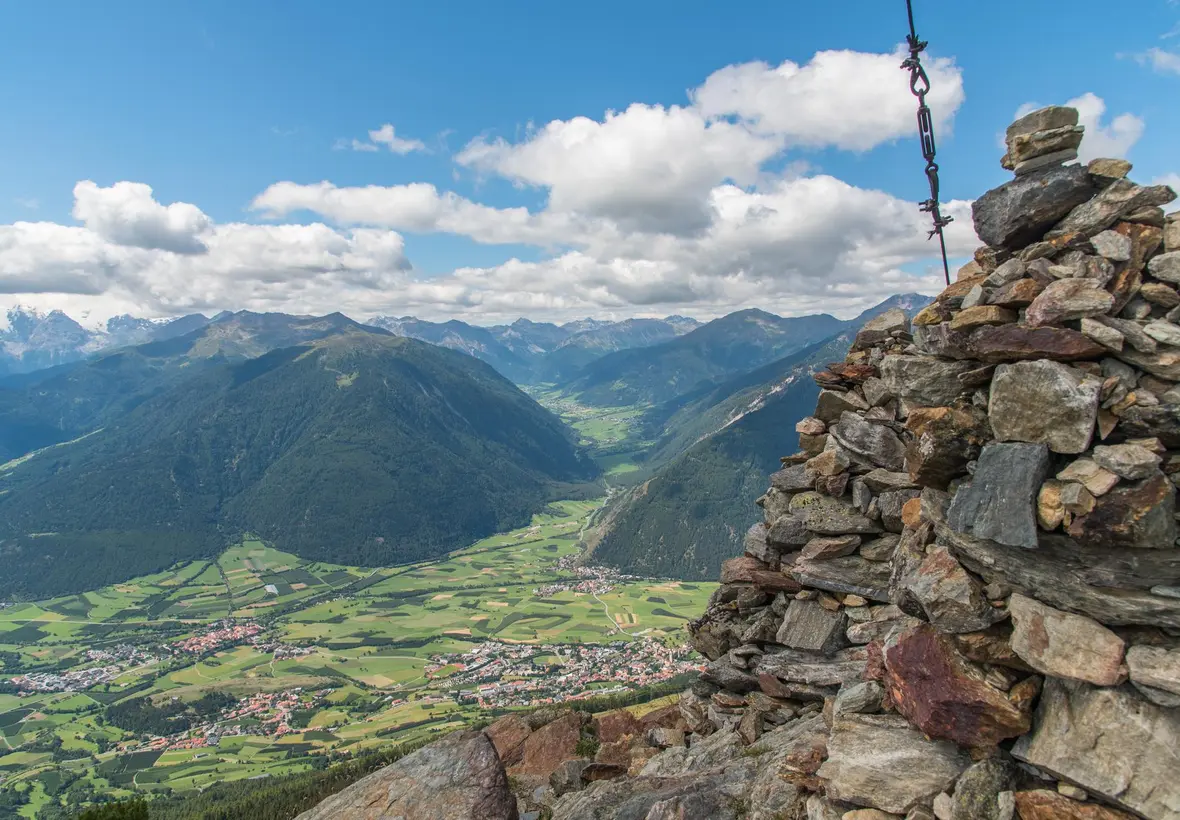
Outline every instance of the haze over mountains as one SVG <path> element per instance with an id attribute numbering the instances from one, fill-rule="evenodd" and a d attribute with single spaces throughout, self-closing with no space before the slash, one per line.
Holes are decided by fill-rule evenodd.
<path id="1" fill-rule="evenodd" d="M 535 384 L 583 407 L 630 407 L 639 416 L 629 439 L 639 470 L 610 484 L 634 484 L 616 495 L 595 528 L 596 560 L 647 575 L 708 579 L 741 538 L 742 502 L 773 468 L 766 454 L 790 450 L 794 422 L 815 402 L 809 372 L 842 355 L 852 329 L 890 306 L 917 307 L 925 297 L 898 296 L 850 321 L 823 315 L 789 318 L 749 309 L 703 324 L 681 317 L 556 325 L 525 320 L 490 328 L 379 317 L 366 326 L 338 313 L 314 317 L 238 312 L 161 324 L 119 321 L 82 341 L 81 326 L 61 314 L 9 316 L 8 336 L 24 339 L 23 369 L 36 341 L 47 360 L 83 357 L 54 367 L 0 377 L 0 558 L 10 570 L 0 582 L 0 597 L 72 593 L 214 553 L 248 531 L 308 559 L 385 566 L 434 556 L 492 532 L 520 525 L 552 499 L 600 494 L 599 470 L 577 446 L 572 429 L 515 386 Z M 106 351 L 100 346 L 146 335 L 152 340 Z"/>
<path id="2" fill-rule="evenodd" d="M 560 325 L 520 319 L 509 325 L 482 327 L 459 321 L 431 322 L 411 317 L 375 316 L 364 324 L 468 353 L 489 362 L 503 374 L 520 383 L 559 380 L 604 353 L 661 342 L 701 326 L 697 320 L 673 315 L 664 319 L 631 319 L 615 322 L 589 318 Z M 6 321 L 0 321 L 0 375 L 23 373 L 76 361 L 99 352 L 180 336 L 234 314 L 224 311 L 211 319 L 199 313 L 166 320 L 149 320 L 126 315 L 114 317 L 98 327 L 87 327 L 61 311 L 41 312 L 30 308 L 14 307 L 6 311 Z"/>

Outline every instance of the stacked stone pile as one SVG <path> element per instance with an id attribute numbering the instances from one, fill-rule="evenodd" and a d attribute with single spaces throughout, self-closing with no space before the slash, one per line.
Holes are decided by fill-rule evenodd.
<path id="1" fill-rule="evenodd" d="M 496 807 L 493 817 L 758 820 L 1180 820 L 1180 562 L 1176 516 L 1180 458 L 1180 214 L 1165 215 L 1173 190 L 1129 182 L 1129 163 L 1108 159 L 1071 165 L 1083 136 L 1075 109 L 1053 107 L 1031 113 L 1008 128 L 1004 166 L 1016 176 L 974 204 L 975 231 L 985 243 L 949 287 L 911 321 L 898 310 L 874 319 L 861 330 L 845 360 L 814 376 L 822 389 L 813 415 L 798 424 L 801 452 L 786 458 L 758 503 L 765 515 L 745 536 L 745 554 L 724 563 L 720 587 L 689 632 L 708 666 L 680 703 L 641 722 L 621 712 L 596 719 L 568 711 L 541 719 L 506 718 L 471 740 L 468 756 L 484 762 L 489 741 L 500 759 L 475 776 L 470 806 Z M 515 806 L 500 800 L 505 765 L 520 798 Z"/>
<path id="2" fill-rule="evenodd" d="M 744 555 L 727 561 L 707 613 L 691 625 L 694 645 L 710 662 L 679 706 L 689 730 L 685 748 L 659 754 L 635 778 L 593 784 L 554 803 L 554 817 L 704 817 L 986 820 L 1061 818 L 1177 820 L 1180 816 L 1180 561 L 1175 504 L 1180 458 L 1180 215 L 1164 216 L 1174 191 L 1128 181 L 1129 164 L 1118 159 L 1071 165 L 1083 135 L 1075 109 L 1053 107 L 1031 113 L 1009 127 L 1004 165 L 1016 178 L 978 199 L 972 216 L 983 246 L 950 286 L 912 320 L 894 310 L 863 327 L 846 359 L 815 375 L 822 389 L 814 415 L 798 424 L 801 451 L 786 458 L 760 503 L 765 519 L 747 534 Z M 724 780 L 737 810 L 677 783 L 688 775 Z"/>

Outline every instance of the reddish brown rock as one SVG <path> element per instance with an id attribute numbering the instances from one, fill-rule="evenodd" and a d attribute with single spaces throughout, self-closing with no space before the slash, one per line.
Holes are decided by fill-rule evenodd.
<path id="1" fill-rule="evenodd" d="M 748 555 L 727 560 L 722 564 L 721 577 L 721 584 L 749 583 L 767 590 L 794 592 L 801 588 L 798 582 L 781 572 L 772 569 L 768 565 Z"/>
<path id="2" fill-rule="evenodd" d="M 1051 327 L 1026 327 L 1021 325 L 1010 324 L 1000 326 L 979 328 L 971 334 L 967 347 L 974 357 L 989 363 L 998 363 L 1038 359 L 1050 359 L 1060 361 L 1070 361 L 1100 358 L 1106 354 L 1106 349 L 1080 332 L 1065 328 Z"/>
<path id="3" fill-rule="evenodd" d="M 672 704 L 647 713 L 639 719 L 640 725 L 644 732 L 653 728 L 663 728 L 684 731 L 688 730 L 687 724 L 677 704 Z"/>
<path id="4" fill-rule="evenodd" d="M 958 280 L 947 287 L 934 299 L 938 305 L 949 303 L 953 306 L 957 306 L 967 294 L 977 285 L 982 285 L 987 277 L 982 275 Z"/>
<path id="5" fill-rule="evenodd" d="M 1133 816 L 1124 812 L 1094 803 L 1082 803 L 1057 792 L 1048 790 L 1016 792 L 1014 796 L 1017 810 L 1021 820 L 1136 820 Z"/>
<path id="6" fill-rule="evenodd" d="M 950 481 L 966 473 L 966 463 L 978 457 L 982 445 L 990 435 L 986 414 L 979 408 L 968 405 L 963 407 L 935 407 L 914 409 L 909 416 L 905 427 L 913 435 L 906 449 L 905 464 L 912 483 L 944 490 Z"/>
<path id="7" fill-rule="evenodd" d="M 888 699 L 896 710 L 930 737 L 950 740 L 962 746 L 973 748 L 992 747 L 1004 739 L 1021 735 L 1030 730 L 1031 720 L 1029 704 L 1022 708 L 1010 702 L 1006 695 L 984 681 L 982 672 L 969 663 L 955 648 L 950 639 L 928 624 L 921 624 L 905 631 L 890 641 L 883 651 L 884 673 L 881 677 Z"/>
<path id="8" fill-rule="evenodd" d="M 577 714 L 570 713 L 536 730 L 526 738 L 523 744 L 521 762 L 509 768 L 512 775 L 532 775 L 548 777 L 565 761 L 575 759 L 579 756 L 575 750 L 581 735 L 581 720 Z"/>
<path id="9" fill-rule="evenodd" d="M 523 744 L 532 731 L 522 718 L 516 715 L 508 715 L 494 722 L 484 730 L 492 742 L 498 755 L 506 767 L 516 765 L 521 761 L 523 754 Z"/>
<path id="10" fill-rule="evenodd" d="M 1175 507 L 1175 488 L 1163 474 L 1130 485 L 1121 485 L 1099 498 L 1093 512 L 1075 519 L 1068 528 L 1068 533 L 1082 543 L 1091 546 L 1145 548 L 1153 549 L 1174 548 L 1176 536 Z"/>
<path id="11" fill-rule="evenodd" d="M 1043 290 L 1045 286 L 1031 278 L 1022 278 L 1009 283 L 996 290 L 989 299 L 989 304 L 1010 308 L 1027 307 Z"/>
<path id="12" fill-rule="evenodd" d="M 620 740 L 627 736 L 639 735 L 643 731 L 639 721 L 628 710 L 620 709 L 597 718 L 597 737 L 600 743 L 612 743 Z"/>
<path id="13" fill-rule="evenodd" d="M 878 375 L 878 371 L 875 366 L 868 364 L 831 363 L 827 366 L 829 371 L 844 381 L 857 384 L 861 384 L 869 379 Z"/>

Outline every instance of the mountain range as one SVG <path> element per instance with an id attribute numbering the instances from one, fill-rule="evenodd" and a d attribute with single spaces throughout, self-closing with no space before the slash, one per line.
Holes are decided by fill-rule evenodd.
<path id="1" fill-rule="evenodd" d="M 563 381 L 578 368 L 604 353 L 662 342 L 700 326 L 696 320 L 678 316 L 661 319 L 629 319 L 617 322 L 585 319 L 559 325 L 520 319 L 509 325 L 482 327 L 456 320 L 431 322 L 411 317 L 374 316 L 364 324 L 460 351 L 484 360 L 518 384 Z M 211 319 L 199 313 L 172 319 L 152 320 L 125 315 L 113 317 L 98 327 L 87 328 L 60 310 L 45 312 L 16 306 L 8 310 L 6 323 L 0 321 L 0 377 L 33 371 L 81 360 L 97 353 L 180 336 L 233 314 L 224 311 Z"/>
<path id="2" fill-rule="evenodd" d="M 594 560 L 637 575 L 698 580 L 715 579 L 722 561 L 740 553 L 745 530 L 761 518 L 760 510 L 748 502 L 765 488 L 768 474 L 780 468 L 775 454 L 787 455 L 797 449 L 796 423 L 813 410 L 819 390 L 811 376 L 830 362 L 842 360 L 858 328 L 870 318 L 897 306 L 911 315 L 930 301 L 926 296 L 907 294 L 891 298 L 851 320 L 840 322 L 835 333 L 795 353 L 654 408 L 644 415 L 647 428 L 640 435 L 654 440 L 645 453 L 644 465 L 632 483 L 614 496 L 590 535 Z"/>
<path id="3" fill-rule="evenodd" d="M 379 317 L 366 326 L 338 313 L 318 317 L 238 312 L 159 323 L 108 322 L 105 340 L 148 334 L 153 339 L 27 373 L 0 375 L 0 557 L 8 571 L 0 581 L 0 597 L 71 593 L 163 568 L 178 560 L 211 555 L 247 531 L 309 559 L 381 566 L 432 557 L 494 531 L 520 525 L 553 498 L 598 495 L 598 469 L 576 445 L 573 431 L 517 387 L 544 378 L 543 391 L 585 407 L 629 407 L 639 420 L 619 450 L 630 448 L 639 468 L 616 493 L 592 533 L 595 560 L 644 575 L 713 578 L 722 559 L 739 551 L 744 521 L 757 515 L 743 503 L 776 467 L 770 454 L 793 450 L 795 424 L 814 404 L 816 390 L 809 373 L 843 356 L 852 332 L 866 319 L 893 306 L 916 309 L 926 298 L 912 295 L 894 298 L 847 322 L 825 315 L 788 318 L 749 309 L 702 324 L 682 317 L 616 322 L 585 320 L 561 326 L 522 320 L 496 328 Z M 47 314 L 40 325 L 10 316 L 8 332 L 29 340 L 70 325 L 61 315 Z"/>
<path id="4" fill-rule="evenodd" d="M 203 314 L 193 314 L 171 319 L 156 321 L 124 315 L 113 317 L 98 328 L 87 328 L 58 309 L 47 313 L 15 306 L 6 312 L 7 327 L 0 325 L 0 375 L 29 372 L 74 361 L 104 350 L 171 338 L 190 332 L 210 322 Z"/>
<path id="5" fill-rule="evenodd" d="M 176 561 L 210 556 L 249 532 L 308 558 L 371 566 L 399 564 L 436 556 L 491 533 L 523 525 L 552 498 L 569 497 L 598 473 L 594 464 L 577 450 L 569 429 L 488 365 L 462 353 L 361 326 L 243 360 L 230 361 L 225 351 L 239 349 L 242 333 L 211 358 L 198 351 L 227 337 L 208 333 L 209 327 L 168 343 L 174 356 L 152 359 L 140 349 L 135 354 L 173 376 L 131 408 L 111 412 L 109 403 L 96 415 L 106 426 L 65 446 L 48 448 L 18 463 L 0 466 L 0 597 L 53 595 L 104 585 L 165 568 Z M 174 375 L 191 363 L 198 368 L 184 379 Z"/>

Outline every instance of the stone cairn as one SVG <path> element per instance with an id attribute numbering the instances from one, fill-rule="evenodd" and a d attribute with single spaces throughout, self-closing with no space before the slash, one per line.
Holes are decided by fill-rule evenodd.
<path id="1" fill-rule="evenodd" d="M 1129 182 L 1130 163 L 1112 158 L 1071 165 L 1083 135 L 1076 110 L 1052 106 L 1013 122 L 1002 165 L 1017 175 L 974 203 L 975 231 L 985 243 L 949 287 L 909 322 L 901 310 L 885 313 L 862 328 L 845 360 L 814 376 L 822 388 L 814 415 L 797 424 L 802 451 L 786 458 L 759 502 L 765 519 L 747 532 L 744 555 L 727 561 L 706 613 L 688 626 L 693 644 L 709 663 L 679 704 L 638 720 L 623 711 L 596 718 L 567 709 L 504 718 L 437 763 L 431 746 L 331 799 L 366 810 L 306 817 L 375 817 L 394 801 L 406 818 L 709 820 L 1180 820 L 1180 551 L 1177 547 L 1176 492 L 1180 467 L 1180 213 L 1164 217 L 1173 190 Z M 422 786 L 417 800 L 389 786 L 390 777 Z M 461 783 L 463 798 L 443 798 L 434 783 Z"/>
<path id="2" fill-rule="evenodd" d="M 942 820 L 1180 818 L 1180 564 L 1175 511 L 1180 455 L 1180 214 L 1164 215 L 1173 190 L 1129 182 L 1130 163 L 1106 158 L 1070 166 L 1083 135 L 1075 109 L 1052 107 L 1030 113 L 1009 126 L 1002 165 L 1017 177 L 982 196 L 972 208 L 976 232 L 985 243 L 951 285 L 909 323 L 898 310 L 873 320 L 861 330 L 845 360 L 814 376 L 822 389 L 814 415 L 797 424 L 802 452 L 785 458 L 760 503 L 765 519 L 747 533 L 744 556 L 727 561 L 707 613 L 691 625 L 694 645 L 711 663 L 680 705 L 693 739 L 732 732 L 752 749 L 815 710 L 821 715 L 775 762 L 779 778 L 797 787 L 809 818 L 938 818 Z"/>

